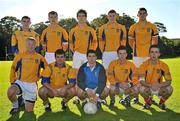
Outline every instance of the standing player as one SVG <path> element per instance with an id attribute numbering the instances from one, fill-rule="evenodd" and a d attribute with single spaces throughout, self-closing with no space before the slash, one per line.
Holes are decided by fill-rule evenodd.
<path id="1" fill-rule="evenodd" d="M 57 49 L 63 49 L 65 52 L 68 46 L 68 35 L 65 29 L 58 25 L 58 16 L 57 12 L 53 11 L 52 11 L 48 13 L 48 17 L 50 24 L 45 30 L 43 30 L 41 37 L 41 42 L 44 50 L 46 51 L 45 56 L 46 59 L 48 63 L 49 64 L 53 62 L 55 62 L 55 58 L 54 53 Z"/>
<path id="2" fill-rule="evenodd" d="M 138 79 L 138 75 L 137 70 L 134 64 L 126 59 L 127 55 L 126 47 L 124 46 L 120 46 L 117 50 L 118 59 L 111 61 L 111 62 L 108 68 L 108 79 L 110 86 L 109 84 L 110 90 L 110 96 L 111 100 L 110 103 L 110 107 L 113 107 L 115 102 L 115 97 L 116 93 L 117 95 L 121 94 L 125 94 L 126 98 L 124 100 L 120 99 L 120 101 L 118 102 L 126 104 L 128 106 L 130 106 L 130 102 L 132 97 L 137 96 L 138 94 L 137 84 L 139 83 Z"/>
<path id="3" fill-rule="evenodd" d="M 51 111 L 51 105 L 48 99 L 48 98 L 59 97 L 63 97 L 63 99 L 61 103 L 62 104 L 62 108 L 64 111 L 67 107 L 67 103 L 70 99 L 74 97 L 75 93 L 76 74 L 75 69 L 72 69 L 72 67 L 65 63 L 65 53 L 62 49 L 58 49 L 55 53 L 55 57 L 56 61 L 55 62 L 50 64 L 42 73 L 42 82 L 43 86 L 39 89 L 39 95 L 43 102 L 46 111 Z"/>
<path id="4" fill-rule="evenodd" d="M 106 80 L 107 80 L 106 76 L 106 72 L 104 68 L 100 63 L 96 62 L 97 56 L 96 57 L 96 52 L 93 50 L 88 50 L 87 53 L 87 59 L 88 61 L 81 66 L 78 72 L 77 81 L 77 86 L 78 84 L 77 91 L 77 96 L 82 100 L 88 98 L 94 102 L 95 103 L 96 103 L 98 108 L 101 108 L 101 104 L 99 100 L 99 98 L 101 99 L 105 99 L 108 95 L 109 90 L 106 87 Z M 83 107 L 86 102 L 86 100 L 85 100 L 82 105 Z"/>
<path id="5" fill-rule="evenodd" d="M 40 76 L 40 72 L 41 68 L 43 68 L 47 66 L 47 64 L 43 56 L 40 55 L 35 52 L 36 42 L 36 41 L 34 38 L 30 37 L 29 39 L 28 37 L 26 41 L 27 45 L 27 50 L 25 53 L 21 53 L 15 56 L 11 69 L 10 80 L 11 85 L 8 90 L 7 94 L 9 99 L 13 104 L 13 107 L 9 114 L 12 114 L 17 113 L 19 110 L 18 101 L 16 96 L 20 94 L 22 94 L 23 98 L 25 101 L 25 110 L 28 112 L 32 112 L 34 107 L 34 104 L 36 100 L 37 86 L 37 81 L 38 81 Z"/>
<path id="6" fill-rule="evenodd" d="M 69 42 L 71 51 L 75 52 L 74 53 L 73 56 L 73 60 L 72 67 L 78 70 L 81 65 L 87 61 L 86 54 L 89 49 L 91 49 L 96 50 L 97 46 L 97 39 L 95 30 L 91 27 L 87 25 L 87 12 L 85 10 L 81 9 L 77 12 L 78 25 L 71 29 L 71 30 L 69 34 Z"/>
<path id="7" fill-rule="evenodd" d="M 150 57 L 148 57 L 149 53 L 149 47 L 152 45 L 157 45 L 158 43 L 158 31 L 155 25 L 147 21 L 146 18 L 148 14 L 147 15 L 147 10 L 144 8 L 140 8 L 138 12 L 139 21 L 130 27 L 128 35 L 129 40 L 129 44 L 130 46 L 133 50 L 133 61 L 137 68 L 139 68 L 140 65 Z M 134 101 L 136 104 L 139 100 L 137 97 Z"/>
<path id="8" fill-rule="evenodd" d="M 14 54 L 26 52 L 27 50 L 26 45 L 26 41 L 28 37 L 32 37 L 36 39 L 36 52 L 39 52 L 39 35 L 37 33 L 30 29 L 31 20 L 30 17 L 26 16 L 23 16 L 21 20 L 21 22 L 22 26 L 20 30 L 15 31 L 13 35 L 12 36 L 11 41 L 12 51 Z"/>
<path id="9" fill-rule="evenodd" d="M 136 23 L 130 27 L 128 35 L 129 40 L 129 44 L 130 46 L 133 50 L 133 61 L 136 66 L 139 67 L 142 62 L 146 61 L 149 57 L 148 58 L 149 52 L 149 47 L 152 45 L 157 45 L 158 43 L 158 31 L 155 25 L 149 22 L 147 22 L 146 18 L 148 14 L 147 15 L 147 10 L 144 8 L 140 8 L 138 12 L 139 21 L 140 22 Z"/>
<path id="10" fill-rule="evenodd" d="M 109 63 L 113 60 L 117 59 L 117 54 L 116 52 L 119 46 L 124 45 L 122 46 L 126 46 L 126 30 L 125 26 L 117 23 L 116 18 L 116 14 L 117 14 L 115 10 L 110 10 L 108 13 L 108 23 L 103 25 L 99 28 L 99 46 L 101 51 L 103 55 L 102 57 L 103 63 L 103 65 L 105 68 L 107 70 Z"/>
<path id="11" fill-rule="evenodd" d="M 166 109 L 165 102 L 171 95 L 173 91 L 173 89 L 171 85 L 171 82 L 172 80 L 168 65 L 163 62 L 159 60 L 160 53 L 159 49 L 157 45 L 152 45 L 151 47 L 150 45 L 149 53 L 150 59 L 146 61 L 141 65 L 139 70 L 141 87 L 140 89 L 140 93 L 144 99 L 145 101 L 145 103 L 144 108 L 146 109 L 150 108 L 150 107 L 152 103 L 152 96 L 154 95 L 158 95 L 156 96 L 160 97 L 159 105 L 161 109 L 165 110 Z"/>

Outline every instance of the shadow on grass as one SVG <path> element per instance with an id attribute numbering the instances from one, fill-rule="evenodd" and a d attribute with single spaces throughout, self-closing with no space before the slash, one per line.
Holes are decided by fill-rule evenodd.
<path id="1" fill-rule="evenodd" d="M 32 112 L 24 112 L 22 116 L 20 118 L 19 115 L 20 117 L 19 113 L 13 115 L 6 121 L 36 121 L 36 115 Z"/>

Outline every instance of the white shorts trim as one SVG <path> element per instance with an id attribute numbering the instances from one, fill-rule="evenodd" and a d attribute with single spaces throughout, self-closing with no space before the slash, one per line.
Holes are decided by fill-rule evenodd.
<path id="1" fill-rule="evenodd" d="M 51 53 L 47 52 L 46 51 L 45 58 L 48 64 L 55 62 L 55 53 Z"/>
<path id="2" fill-rule="evenodd" d="M 149 57 L 133 57 L 133 62 L 138 69 L 142 63 L 149 59 Z"/>
<path id="3" fill-rule="evenodd" d="M 19 85 L 22 91 L 22 95 L 24 100 L 35 101 L 36 101 L 37 97 L 37 86 L 36 82 L 32 83 L 23 82 L 19 80 L 16 80 L 15 83 Z"/>
<path id="4" fill-rule="evenodd" d="M 115 60 L 119 57 L 117 57 L 117 52 L 104 52 L 102 56 L 102 62 L 103 60 L 102 64 L 106 70 L 107 68 L 108 70 L 108 67 L 111 61 Z"/>
<path id="5" fill-rule="evenodd" d="M 87 63 L 87 59 L 86 54 L 78 53 L 80 52 L 75 51 L 73 55 L 73 58 L 72 67 L 76 69 L 79 69 L 81 65 L 85 63 L 86 61 Z"/>

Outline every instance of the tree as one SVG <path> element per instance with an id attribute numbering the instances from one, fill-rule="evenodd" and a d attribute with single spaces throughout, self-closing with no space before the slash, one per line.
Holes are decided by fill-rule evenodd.
<path id="1" fill-rule="evenodd" d="M 153 23 L 157 26 L 159 33 L 163 33 L 167 32 L 167 30 L 164 24 L 159 22 L 155 22 Z"/>
<path id="2" fill-rule="evenodd" d="M 70 32 L 71 28 L 72 28 L 76 25 L 77 25 L 78 22 L 77 21 L 75 18 L 68 18 L 66 19 L 61 19 L 59 22 L 59 23 L 62 27 L 66 29 L 67 32 Z"/>
<path id="3" fill-rule="evenodd" d="M 0 20 L 0 32 L 1 30 L 0 39 L 0 53 L 1 51 L 0 57 L 1 59 L 5 59 L 6 55 L 5 56 L 6 52 L 10 52 L 11 51 L 10 47 L 11 43 L 10 45 L 11 41 L 11 37 L 14 31 L 18 29 L 20 26 L 20 20 L 15 17 L 10 16 L 6 16 Z"/>

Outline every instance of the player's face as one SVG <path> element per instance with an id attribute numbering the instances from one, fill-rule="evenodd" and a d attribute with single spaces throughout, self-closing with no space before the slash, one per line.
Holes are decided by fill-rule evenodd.
<path id="1" fill-rule="evenodd" d="M 83 23 L 82 24 L 87 22 L 87 18 L 84 13 L 79 13 L 77 17 L 79 23 Z"/>
<path id="2" fill-rule="evenodd" d="M 96 62 L 97 56 L 93 53 L 89 53 L 87 57 L 88 63 L 93 64 L 97 63 Z"/>
<path id="3" fill-rule="evenodd" d="M 65 62 L 65 58 L 64 54 L 57 54 L 55 58 L 57 63 L 60 64 Z"/>
<path id="4" fill-rule="evenodd" d="M 21 22 L 23 28 L 28 29 L 29 29 L 29 27 L 31 23 L 30 19 L 24 18 L 23 18 Z"/>
<path id="5" fill-rule="evenodd" d="M 158 59 L 160 55 L 159 49 L 157 48 L 151 48 L 150 53 L 150 59 L 153 61 L 159 60 Z"/>
<path id="6" fill-rule="evenodd" d="M 126 50 L 119 50 L 118 53 L 118 57 L 120 60 L 121 61 L 125 61 L 127 56 L 127 54 Z"/>
<path id="7" fill-rule="evenodd" d="M 143 10 L 142 10 L 138 12 L 138 16 L 140 21 L 145 21 L 147 16 L 147 12 Z"/>
<path id="8" fill-rule="evenodd" d="M 31 40 L 27 40 L 27 51 L 30 52 L 34 52 L 36 47 L 36 42 Z"/>
<path id="9" fill-rule="evenodd" d="M 116 13 L 110 13 L 109 12 L 108 17 L 109 22 L 113 22 L 112 23 L 116 21 Z"/>
<path id="10" fill-rule="evenodd" d="M 50 14 L 48 18 L 48 19 L 51 25 L 52 24 L 57 24 L 58 22 L 58 18 L 56 14 Z"/>

